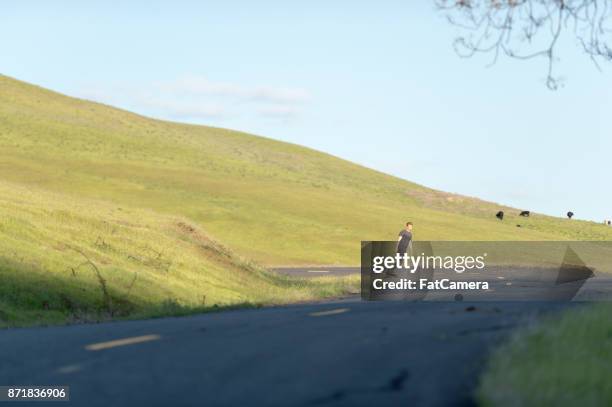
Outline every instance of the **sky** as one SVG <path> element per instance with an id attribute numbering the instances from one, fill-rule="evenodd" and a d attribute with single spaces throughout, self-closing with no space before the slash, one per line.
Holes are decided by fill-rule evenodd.
<path id="1" fill-rule="evenodd" d="M 124 2 L 94 1 L 4 1 L 0 15 L 0 73 L 73 96 L 99 101 L 157 118 L 236 129 L 314 148 L 435 189 L 476 197 L 550 215 L 562 216 L 571 209 L 578 218 L 600 221 L 612 218 L 612 113 L 612 68 L 604 64 L 599 71 L 568 34 L 562 35 L 555 69 L 566 79 L 562 88 L 553 92 L 545 86 L 546 60 L 519 61 L 503 58 L 490 67 L 491 56 L 460 58 L 453 49 L 453 40 L 464 31 L 448 23 L 444 15 L 430 1 L 334 1 L 287 2 L 283 1 L 138 1 Z"/>

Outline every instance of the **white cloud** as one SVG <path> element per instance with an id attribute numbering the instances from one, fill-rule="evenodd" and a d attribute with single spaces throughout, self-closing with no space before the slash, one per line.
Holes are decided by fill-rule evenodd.
<path id="1" fill-rule="evenodd" d="M 172 81 L 160 83 L 159 88 L 172 93 L 186 93 L 192 96 L 217 96 L 233 98 L 243 101 L 251 101 L 273 103 L 303 103 L 310 100 L 310 95 L 305 89 L 299 88 L 274 87 L 268 86 L 246 86 L 228 82 L 213 82 L 202 76 L 185 76 Z"/>
<path id="2" fill-rule="evenodd" d="M 294 106 L 268 105 L 270 106 L 265 106 L 258 109 L 258 114 L 261 116 L 271 118 L 279 118 L 286 119 L 293 118 L 299 115 L 300 110 Z"/>
<path id="3" fill-rule="evenodd" d="M 204 77 L 191 75 L 171 80 L 158 82 L 148 86 L 129 84 L 119 84 L 104 87 L 94 86 L 82 89 L 79 95 L 86 98 L 135 111 L 150 116 L 174 120 L 205 122 L 213 119 L 226 121 L 237 117 L 286 121 L 299 116 L 306 107 L 311 98 L 309 92 L 301 88 L 262 86 L 251 86 L 227 82 L 215 82 Z"/>

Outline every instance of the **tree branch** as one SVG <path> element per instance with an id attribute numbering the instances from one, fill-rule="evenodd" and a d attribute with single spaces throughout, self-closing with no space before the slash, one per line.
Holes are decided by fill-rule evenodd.
<path id="1" fill-rule="evenodd" d="M 454 40 L 454 48 L 459 56 L 468 58 L 480 53 L 493 53 L 491 64 L 495 64 L 501 55 L 517 59 L 530 59 L 542 57 L 547 59 L 546 85 L 553 90 L 560 86 L 560 78 L 555 74 L 556 50 L 562 31 L 573 24 L 573 34 L 584 51 L 600 70 L 600 61 L 612 61 L 612 28 L 610 24 L 612 9 L 612 0 L 435 0 L 436 7 L 446 15 L 447 20 L 453 25 L 467 32 Z"/>

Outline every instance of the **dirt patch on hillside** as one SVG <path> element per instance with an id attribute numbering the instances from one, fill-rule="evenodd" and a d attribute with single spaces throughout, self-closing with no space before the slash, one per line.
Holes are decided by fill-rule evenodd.
<path id="1" fill-rule="evenodd" d="M 507 209 L 512 209 L 505 206 L 492 203 L 477 198 L 434 190 L 424 189 L 412 189 L 404 191 L 406 195 L 416 200 L 421 205 L 428 208 L 454 212 L 456 213 L 476 215 L 490 214 L 492 210 Z"/>

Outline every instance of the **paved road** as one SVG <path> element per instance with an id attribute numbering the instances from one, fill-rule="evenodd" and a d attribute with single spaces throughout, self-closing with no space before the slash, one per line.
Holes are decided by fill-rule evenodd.
<path id="1" fill-rule="evenodd" d="M 486 274 L 478 272 L 466 272 L 459 274 L 446 274 L 442 272 L 436 272 L 435 277 L 440 278 L 445 277 L 455 281 L 487 281 L 490 285 L 490 290 L 478 291 L 463 295 L 466 300 L 481 301 L 510 301 L 557 300 L 591 301 L 612 300 L 612 275 L 603 273 L 596 273 L 588 279 L 558 284 L 558 270 L 553 269 L 533 268 L 489 267 Z M 313 267 L 286 267 L 272 268 L 271 271 L 295 277 L 337 276 L 358 275 L 361 271 L 359 267 L 349 266 L 317 266 Z M 439 290 L 441 291 L 430 291 L 424 299 L 428 301 L 454 301 L 455 294 L 451 291 Z M 395 280 L 409 275 L 398 273 Z M 391 294 L 385 298 L 392 298 Z M 399 298 L 403 295 L 400 291 Z"/>
<path id="2" fill-rule="evenodd" d="M 569 304 L 523 302 L 507 303 L 365 302 L 353 298 L 329 303 L 215 313 L 189 317 L 44 328 L 7 330 L 0 333 L 0 385 L 70 385 L 72 402 L 60 405 L 99 406 L 145 405 L 150 406 L 391 406 L 406 405 L 415 406 L 472 405 L 471 395 L 488 352 L 516 326 L 533 322 L 543 313 L 560 311 Z"/>
<path id="3" fill-rule="evenodd" d="M 356 274 L 360 273 L 360 266 L 316 266 L 314 267 L 282 267 L 272 268 L 271 270 L 275 272 L 297 277 L 313 277 L 329 275 L 342 276 Z"/>

